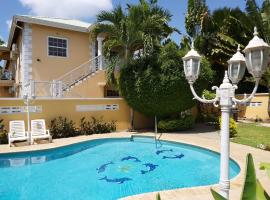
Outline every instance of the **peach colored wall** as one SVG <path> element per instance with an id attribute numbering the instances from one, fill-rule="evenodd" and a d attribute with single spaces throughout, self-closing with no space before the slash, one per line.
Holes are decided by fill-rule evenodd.
<path id="1" fill-rule="evenodd" d="M 9 93 L 9 87 L 1 86 L 0 87 L 0 97 L 12 97 L 13 95 Z"/>
<path id="2" fill-rule="evenodd" d="M 265 120 L 269 119 L 268 110 L 269 94 L 265 93 L 263 94 L 256 94 L 254 98 L 250 101 L 253 102 L 260 102 L 263 104 L 260 106 L 239 106 L 238 109 L 240 110 L 239 115 L 239 117 L 243 117 L 249 119 L 254 119 L 259 118 L 263 120 Z M 243 95 L 238 95 L 237 98 L 242 99 L 243 97 Z"/>
<path id="3" fill-rule="evenodd" d="M 104 96 L 104 87 L 106 82 L 105 71 L 98 71 L 98 72 L 88 77 L 88 79 L 75 86 L 69 91 L 64 93 L 64 97 L 75 97 L 94 98 L 103 98 Z"/>
<path id="4" fill-rule="evenodd" d="M 33 80 L 46 81 L 56 79 L 59 77 L 92 58 L 90 54 L 91 49 L 90 47 L 89 34 L 73 31 L 37 25 L 32 25 L 32 60 L 33 58 L 32 70 Z M 68 41 L 68 53 L 67 57 L 58 57 L 48 56 L 48 36 L 53 36 L 62 38 L 66 38 Z M 37 61 L 38 58 L 41 61 Z"/>
<path id="5" fill-rule="evenodd" d="M 69 119 L 73 120 L 78 127 L 79 122 L 82 117 L 89 117 L 93 116 L 98 118 L 102 116 L 105 121 L 109 121 L 116 120 L 117 130 L 127 130 L 130 126 L 130 109 L 123 99 L 118 98 L 116 99 L 58 99 L 60 100 L 53 99 L 40 99 L 35 101 L 33 105 L 42 106 L 42 113 L 31 113 L 31 119 L 45 119 L 48 126 L 53 118 L 60 116 L 66 117 Z M 111 111 L 113 110 L 101 111 L 96 111 L 80 112 L 76 111 L 76 105 L 105 105 L 108 104 L 119 104 L 119 110 Z M 24 120 L 27 127 L 26 113 L 21 113 L 19 114 L 1 114 L 0 118 L 4 120 L 4 125 L 8 130 L 8 124 L 10 120 Z M 23 99 L 0 99 L 0 106 L 24 106 Z M 135 122 L 138 126 L 137 128 L 149 128 L 148 119 L 140 114 L 135 115 L 141 117 L 136 117 Z"/>

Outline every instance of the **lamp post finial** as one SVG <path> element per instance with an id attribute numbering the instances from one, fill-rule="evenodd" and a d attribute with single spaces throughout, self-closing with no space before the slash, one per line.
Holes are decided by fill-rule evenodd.
<path id="1" fill-rule="evenodd" d="M 253 34 L 254 36 L 258 36 L 258 33 L 256 25 L 254 28 L 254 33 Z"/>

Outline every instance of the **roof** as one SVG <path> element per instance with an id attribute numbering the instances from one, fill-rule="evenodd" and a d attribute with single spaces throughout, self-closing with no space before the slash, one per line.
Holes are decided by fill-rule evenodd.
<path id="1" fill-rule="evenodd" d="M 22 22 L 26 23 L 42 25 L 52 27 L 81 32 L 89 33 L 89 29 L 92 24 L 82 21 L 73 19 L 69 19 L 55 18 L 38 16 L 22 15 L 15 15 L 13 18 L 11 27 L 10 32 L 8 44 L 9 49 L 11 47 L 11 43 L 13 38 L 14 32 L 17 26 L 17 22 Z"/>
<path id="2" fill-rule="evenodd" d="M 55 18 L 38 16 L 20 15 L 16 15 L 15 18 L 19 21 L 36 24 L 44 25 L 61 28 L 69 29 L 73 29 L 77 31 L 86 32 L 88 32 L 88 28 L 92 25 L 91 24 L 83 21 L 73 19 L 69 19 Z"/>

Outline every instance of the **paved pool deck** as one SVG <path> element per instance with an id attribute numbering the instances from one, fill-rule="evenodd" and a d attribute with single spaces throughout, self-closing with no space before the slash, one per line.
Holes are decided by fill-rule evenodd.
<path id="1" fill-rule="evenodd" d="M 270 162 L 270 152 L 239 144 L 231 143 L 230 147 L 231 157 L 241 166 L 241 173 L 231 181 L 230 199 L 235 200 L 240 199 L 243 183 L 245 168 L 246 157 L 247 153 L 252 153 L 256 170 L 257 176 L 261 183 L 268 193 L 270 193 L 270 181 L 267 176 L 265 171 L 259 170 L 259 166 L 260 162 Z M 80 142 L 89 140 L 105 138 L 118 138 L 129 137 L 133 134 L 145 136 L 154 136 L 154 133 L 148 132 L 140 133 L 120 132 L 116 133 L 74 137 L 72 138 L 56 139 L 51 143 L 37 144 L 29 146 L 23 146 L 22 144 L 16 147 L 10 147 L 7 145 L 0 145 L 0 153 L 6 153 L 28 151 L 47 149 L 51 148 L 55 148 Z M 185 143 L 207 148 L 211 150 L 219 152 L 220 146 L 220 138 L 218 132 L 210 130 L 197 128 L 198 131 L 190 131 L 178 133 L 171 133 L 167 134 L 165 133 L 161 135 L 161 140 L 173 141 Z M 199 187 L 179 189 L 172 190 L 160 191 L 161 199 L 164 200 L 211 200 L 213 199 L 210 192 L 210 186 L 202 186 L 204 187 Z M 155 196 L 158 192 L 153 192 L 122 198 L 125 200 L 155 200 Z M 218 191 L 218 184 L 213 186 Z"/>

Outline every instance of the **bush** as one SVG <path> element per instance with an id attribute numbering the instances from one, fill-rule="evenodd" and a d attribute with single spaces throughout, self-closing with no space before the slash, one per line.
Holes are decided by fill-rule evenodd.
<path id="1" fill-rule="evenodd" d="M 168 119 L 159 121 L 158 125 L 158 129 L 162 132 L 166 132 L 181 131 L 189 129 L 193 127 L 194 121 L 193 117 L 191 115 L 187 115 L 178 119 Z"/>
<path id="2" fill-rule="evenodd" d="M 199 113 L 196 119 L 196 122 L 203 123 L 207 123 L 216 124 L 217 122 L 217 116 L 215 114 L 203 113 Z"/>
<path id="3" fill-rule="evenodd" d="M 133 60 L 130 61 L 127 66 L 121 67 L 119 82 L 119 87 L 121 94 L 125 99 L 129 106 L 135 110 L 147 116 L 151 117 L 155 116 L 160 117 L 165 117 L 176 114 L 191 108 L 195 105 L 196 101 L 192 101 L 193 96 L 190 90 L 188 82 L 185 77 L 182 58 L 187 52 L 181 49 L 174 43 L 170 42 L 150 55 Z M 194 85 L 198 93 L 201 94 L 202 90 L 208 85 L 213 75 L 210 64 L 206 59 L 202 59 L 201 69 L 201 73 L 199 78 Z"/>
<path id="4" fill-rule="evenodd" d="M 107 133 L 114 132 L 116 129 L 116 125 L 115 121 L 109 122 L 107 122 L 103 121 L 103 118 L 97 119 L 95 117 L 91 117 L 91 120 L 89 121 L 88 122 L 84 116 L 80 121 L 80 129 L 79 131 L 81 135 L 87 135 L 96 134 Z"/>
<path id="5" fill-rule="evenodd" d="M 59 117 L 52 120 L 51 119 L 50 130 L 51 134 L 53 138 L 60 138 L 69 137 L 73 137 L 78 135 L 78 132 L 75 126 L 75 123 L 71 120 L 66 119 L 68 118 Z"/>
<path id="6" fill-rule="evenodd" d="M 230 138 L 232 138 L 236 136 L 237 134 L 237 126 L 235 120 L 232 118 L 230 118 L 229 128 L 230 134 Z M 220 116 L 218 121 L 219 123 L 219 129 L 221 129 L 221 117 Z"/>
<path id="7" fill-rule="evenodd" d="M 7 144 L 8 142 L 8 132 L 9 131 L 5 130 L 5 128 L 3 124 L 3 119 L 0 119 L 0 144 Z"/>

